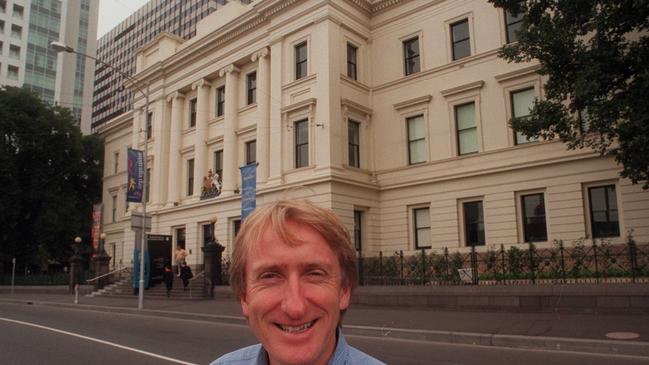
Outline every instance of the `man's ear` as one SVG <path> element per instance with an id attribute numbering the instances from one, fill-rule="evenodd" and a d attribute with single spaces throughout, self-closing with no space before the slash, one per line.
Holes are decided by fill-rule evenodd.
<path id="1" fill-rule="evenodd" d="M 351 293 L 351 287 L 341 287 L 339 298 L 339 308 L 341 311 L 347 309 L 350 303 Z"/>
<path id="2" fill-rule="evenodd" d="M 248 318 L 249 314 L 249 309 L 245 294 L 241 294 L 243 295 L 240 295 L 239 299 L 244 317 Z"/>

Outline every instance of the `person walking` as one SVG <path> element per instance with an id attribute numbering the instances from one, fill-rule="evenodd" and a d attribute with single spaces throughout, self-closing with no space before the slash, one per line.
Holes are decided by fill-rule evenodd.
<path id="1" fill-rule="evenodd" d="M 181 268 L 184 262 L 185 263 L 186 263 L 186 259 L 188 255 L 187 251 L 181 246 L 177 246 L 176 249 L 174 256 L 177 267 L 177 276 L 180 277 L 181 275 Z"/>
<path id="2" fill-rule="evenodd" d="M 180 271 L 180 277 L 183 283 L 183 290 L 186 291 L 189 284 L 189 280 L 193 277 L 193 274 L 190 267 L 188 266 L 186 262 L 183 262 Z"/>
<path id="3" fill-rule="evenodd" d="M 167 296 L 169 299 L 172 288 L 174 279 L 174 274 L 170 263 L 166 263 L 164 267 L 163 276 L 163 280 L 165 284 Z"/>

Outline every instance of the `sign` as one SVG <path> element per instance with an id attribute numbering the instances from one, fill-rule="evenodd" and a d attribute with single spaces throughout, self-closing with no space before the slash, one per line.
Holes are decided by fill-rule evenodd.
<path id="1" fill-rule="evenodd" d="M 128 169 L 127 192 L 126 202 L 142 202 L 144 187 L 144 173 L 145 169 L 144 164 L 144 155 L 143 151 L 128 148 Z"/>
<path id="2" fill-rule="evenodd" d="M 92 220 L 93 220 L 91 232 L 91 236 L 94 252 L 98 252 L 99 243 L 100 235 L 101 222 L 102 204 L 93 204 L 93 209 Z"/>
<path id="3" fill-rule="evenodd" d="M 241 221 L 243 222 L 248 215 L 256 208 L 256 173 L 257 163 L 240 167 L 242 179 L 242 192 L 241 215 Z"/>

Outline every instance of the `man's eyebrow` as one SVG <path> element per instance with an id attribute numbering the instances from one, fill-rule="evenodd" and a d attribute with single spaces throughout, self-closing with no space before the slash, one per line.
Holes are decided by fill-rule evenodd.
<path id="1" fill-rule="evenodd" d="M 252 275 L 257 275 L 264 272 L 274 272 L 281 271 L 286 268 L 287 265 L 283 265 L 272 263 L 268 264 L 260 264 L 257 266 L 253 266 L 252 271 Z M 320 269 L 331 270 L 332 265 L 322 261 L 315 261 L 302 264 L 300 264 L 300 269 L 305 270 Z"/>

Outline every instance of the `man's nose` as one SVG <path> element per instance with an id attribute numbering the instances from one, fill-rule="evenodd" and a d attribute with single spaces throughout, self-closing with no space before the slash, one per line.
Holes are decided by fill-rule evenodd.
<path id="1" fill-rule="evenodd" d="M 282 306 L 282 310 L 291 318 L 300 318 L 304 316 L 306 308 L 306 299 L 303 291 L 304 287 L 301 284 L 299 278 L 295 277 L 292 277 L 288 279 L 283 297 Z"/>

